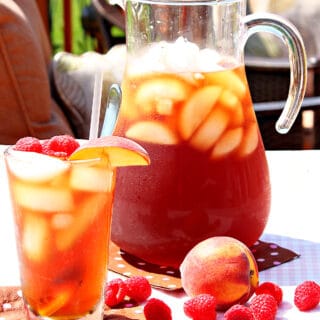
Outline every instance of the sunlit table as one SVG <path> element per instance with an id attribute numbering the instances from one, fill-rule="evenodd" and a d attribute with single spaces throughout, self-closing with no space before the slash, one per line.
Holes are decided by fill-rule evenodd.
<path id="1" fill-rule="evenodd" d="M 278 313 L 277 320 L 306 319 L 320 319 L 320 305 L 313 312 L 303 313 L 297 311 L 293 304 L 293 294 L 295 286 L 305 280 L 313 280 L 320 283 L 320 225 L 318 221 L 320 214 L 320 150 L 310 150 L 308 151 L 266 151 L 269 164 L 272 188 L 272 200 L 270 217 L 266 228 L 261 240 L 275 243 L 301 254 L 300 258 L 273 268 L 260 272 L 260 282 L 273 281 L 281 285 L 284 291 L 284 301 Z M 4 146 L 0 146 L 0 251 L 1 255 L 0 270 L 0 286 L 19 285 L 18 265 L 15 247 L 14 232 L 6 178 L 2 156 Z M 153 289 L 153 296 L 161 298 L 169 304 L 173 311 L 173 319 L 180 320 L 187 319 L 182 310 L 182 301 L 187 298 L 181 293 L 168 293 Z M 118 277 L 110 272 L 109 278 Z M 221 319 L 222 315 L 217 318 Z"/>

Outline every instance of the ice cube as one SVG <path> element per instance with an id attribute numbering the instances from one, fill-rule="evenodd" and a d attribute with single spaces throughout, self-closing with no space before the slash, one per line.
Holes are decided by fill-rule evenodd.
<path id="1" fill-rule="evenodd" d="M 220 137 L 223 133 L 227 127 L 228 123 L 228 115 L 224 112 L 218 108 L 215 108 L 210 114 L 202 124 L 191 138 L 190 143 L 193 147 L 201 151 L 205 151 L 212 147 Z"/>
<path id="2" fill-rule="evenodd" d="M 80 239 L 83 233 L 90 228 L 91 224 L 100 213 L 107 210 L 106 206 L 109 200 L 108 197 L 112 195 L 109 194 L 100 193 L 94 194 L 88 196 L 79 203 L 78 204 L 76 212 L 76 217 L 71 225 L 67 229 L 63 229 L 57 230 L 55 234 L 56 236 L 55 240 L 56 246 L 58 250 L 63 251 L 70 249 L 76 241 Z M 109 214 L 106 211 L 105 214 Z"/>
<path id="3" fill-rule="evenodd" d="M 218 141 L 215 146 L 211 154 L 211 158 L 216 158 L 221 157 L 230 153 L 236 150 L 239 146 L 242 140 L 243 133 L 243 129 L 240 127 L 241 128 L 230 129 L 226 131 Z"/>
<path id="4" fill-rule="evenodd" d="M 60 212 L 65 212 L 69 211 L 73 209 L 74 204 L 71 192 L 68 188 L 59 187 L 52 187 L 38 186 L 30 184 L 25 183 L 15 182 L 13 186 L 13 193 L 15 201 L 18 205 L 31 210 L 45 213 Z"/>
<path id="5" fill-rule="evenodd" d="M 79 165 L 79 166 L 74 165 L 71 172 L 70 181 L 71 189 L 92 192 L 106 192 L 111 190 L 113 185 L 113 171 L 106 168 L 101 168 L 86 166 Z"/>
<path id="6" fill-rule="evenodd" d="M 10 170 L 13 174 L 20 179 L 32 182 L 44 182 L 49 181 L 55 177 L 65 172 L 69 169 L 70 165 L 67 161 L 62 161 L 62 160 L 38 153 L 30 152 L 17 151 L 11 150 L 10 153 L 12 155 L 8 161 L 8 165 Z"/>
<path id="7" fill-rule="evenodd" d="M 142 121 L 134 124 L 128 129 L 126 133 L 126 137 L 137 140 L 159 144 L 170 145 L 177 144 L 179 140 L 175 133 L 166 126 L 159 122 L 155 121 Z"/>
<path id="8" fill-rule="evenodd" d="M 58 214 L 54 214 L 51 219 L 51 224 L 54 229 L 64 229 L 70 227 L 74 220 L 74 218 L 72 214 L 64 213 L 56 213 Z"/>
<path id="9" fill-rule="evenodd" d="M 196 64 L 197 58 L 199 54 L 199 48 L 196 44 L 189 41 L 183 37 L 179 37 L 176 41 L 168 46 L 165 52 L 164 57 L 166 68 L 169 72 L 175 72 L 175 73 L 191 71 L 196 71 Z"/>
<path id="10" fill-rule="evenodd" d="M 49 233 L 48 235 L 49 229 L 46 220 L 40 216 L 40 217 L 29 213 L 25 215 L 24 219 L 24 223 L 22 229 L 22 251 L 30 260 L 38 262 L 43 261 L 46 257 L 46 253 L 48 249 Z"/>
<path id="11" fill-rule="evenodd" d="M 206 48 L 201 50 L 200 50 L 196 58 L 196 62 L 195 63 L 197 67 L 196 68 L 197 71 L 200 72 L 216 71 L 223 70 L 223 68 L 219 63 L 221 58 L 219 54 L 214 50 L 212 49 Z"/>

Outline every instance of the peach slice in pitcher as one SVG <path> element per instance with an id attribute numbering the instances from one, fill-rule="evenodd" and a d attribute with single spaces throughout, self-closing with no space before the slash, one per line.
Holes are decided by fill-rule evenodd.
<path id="1" fill-rule="evenodd" d="M 155 121 L 142 121 L 134 124 L 127 130 L 126 135 L 128 138 L 140 140 L 141 141 L 155 143 L 169 145 L 178 144 L 178 138 L 173 131 L 166 126 L 159 122 Z"/>
<path id="2" fill-rule="evenodd" d="M 245 97 L 246 91 L 246 86 L 238 75 L 232 70 L 225 70 L 221 72 L 219 72 L 209 73 L 205 75 L 207 83 L 209 84 L 222 86 L 222 87 L 227 89 L 234 93 L 240 100 Z"/>
<path id="3" fill-rule="evenodd" d="M 243 134 L 243 128 L 241 127 L 237 127 L 239 128 L 231 129 L 227 130 L 218 141 L 215 146 L 212 152 L 211 153 L 211 157 L 214 158 L 220 158 L 234 151 L 238 148 L 241 143 Z"/>
<path id="4" fill-rule="evenodd" d="M 139 87 L 136 94 L 135 99 L 135 103 L 139 106 L 139 110 L 140 110 L 146 114 L 153 112 L 163 115 L 171 115 L 174 103 L 185 100 L 187 97 L 190 87 L 188 84 L 181 79 L 172 75 L 169 76 L 159 76 L 159 77 L 144 81 Z"/>
<path id="5" fill-rule="evenodd" d="M 259 139 L 258 128 L 257 124 L 252 122 L 252 123 L 248 125 L 249 126 L 244 129 L 244 133 L 242 142 L 240 146 L 239 151 L 240 156 L 246 156 L 250 154 L 255 150 L 258 145 Z"/>
<path id="6" fill-rule="evenodd" d="M 146 150 L 141 146 L 137 143 L 129 139 L 123 137 L 115 136 L 106 136 L 86 141 L 70 155 L 69 160 L 82 160 L 108 158 L 112 167 L 135 166 L 142 166 L 150 164 L 150 159 L 148 154 Z"/>
<path id="7" fill-rule="evenodd" d="M 194 135 L 190 138 L 190 145 L 197 149 L 201 151 L 206 151 L 210 149 L 218 140 L 222 135 L 227 128 L 229 119 L 227 114 L 219 108 L 215 108 L 209 115 L 196 131 Z"/>
<path id="8" fill-rule="evenodd" d="M 236 126 L 234 127 L 240 126 L 243 124 L 244 120 L 244 114 L 242 105 L 240 101 L 236 95 L 229 90 L 223 90 L 223 91 L 219 97 L 219 98 L 218 102 L 228 111 L 230 115 L 230 119 L 229 121 L 231 126 Z"/>
<path id="9" fill-rule="evenodd" d="M 181 135 L 183 139 L 188 140 L 192 136 L 195 131 L 206 118 L 209 114 L 215 105 L 222 91 L 222 88 L 218 86 L 208 86 L 198 89 L 185 104 L 181 112 L 179 122 L 179 126 Z"/>

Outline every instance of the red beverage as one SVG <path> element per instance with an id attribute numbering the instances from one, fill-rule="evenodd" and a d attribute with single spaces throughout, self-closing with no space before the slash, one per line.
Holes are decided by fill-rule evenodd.
<path id="1" fill-rule="evenodd" d="M 115 133 L 136 140 L 145 147 L 151 157 L 151 166 L 142 169 L 138 168 L 122 169 L 118 171 L 112 230 L 112 240 L 125 251 L 153 263 L 178 267 L 185 255 L 195 244 L 209 237 L 222 235 L 235 237 L 250 246 L 259 238 L 265 228 L 270 208 L 270 186 L 267 162 L 245 75 L 244 66 L 207 73 L 202 72 L 186 73 L 163 73 L 159 72 L 135 74 L 127 73 L 123 83 L 123 102 L 121 106 L 120 117 Z"/>
<path id="2" fill-rule="evenodd" d="M 94 319 L 101 319 L 102 315 L 99 315 L 107 272 L 108 249 L 114 189 L 115 172 L 105 160 L 64 161 L 37 153 L 16 151 L 6 151 L 6 158 L 14 211 L 19 259 L 20 263 L 21 286 L 25 303 L 34 315 L 48 319 L 79 319 L 89 314 L 98 313 Z"/>

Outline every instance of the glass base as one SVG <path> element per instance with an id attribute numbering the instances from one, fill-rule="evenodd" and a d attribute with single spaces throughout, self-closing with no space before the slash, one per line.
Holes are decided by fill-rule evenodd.
<path id="1" fill-rule="evenodd" d="M 53 317 L 48 316 L 44 316 L 36 315 L 27 307 L 28 319 L 31 320 L 103 320 L 104 301 L 103 301 L 99 303 L 94 312 L 93 312 L 81 317 L 63 316 L 51 316 Z"/>

